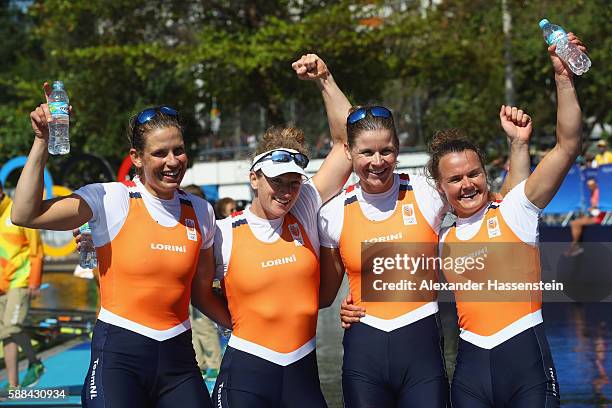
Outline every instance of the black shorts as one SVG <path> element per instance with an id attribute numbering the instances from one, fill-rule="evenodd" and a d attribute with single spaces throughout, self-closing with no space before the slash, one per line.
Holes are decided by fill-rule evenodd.
<path id="1" fill-rule="evenodd" d="M 296 362 L 286 366 L 282 366 L 246 352 L 228 346 L 225 352 L 212 396 L 216 408 L 240 408 L 244 407 L 253 408 L 326 408 L 327 404 L 321 392 L 315 350 Z"/>
<path id="2" fill-rule="evenodd" d="M 190 330 L 165 341 L 158 341 L 128 330 L 97 320 L 92 341 L 91 361 L 82 393 L 82 407 L 150 407 L 213 408 L 207 389 L 197 365 L 192 343 Z"/>
<path id="3" fill-rule="evenodd" d="M 451 397 L 454 408 L 489 408 L 497 407 L 520 408 L 551 408 L 560 406 L 559 387 L 556 373 L 542 323 L 524 331 L 492 349 L 484 349 L 459 338 L 457 361 L 451 391 Z"/>
<path id="4" fill-rule="evenodd" d="M 344 355 L 342 381 L 345 408 L 423 408 L 444 408 L 448 406 L 448 386 L 443 353 L 444 347 L 440 327 L 439 314 L 434 314 L 403 327 L 387 332 L 375 328 L 362 323 L 354 324 L 344 334 Z"/>

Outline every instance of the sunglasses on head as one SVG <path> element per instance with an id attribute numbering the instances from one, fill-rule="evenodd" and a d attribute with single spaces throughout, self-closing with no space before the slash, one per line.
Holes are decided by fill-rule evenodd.
<path id="1" fill-rule="evenodd" d="M 372 116 L 377 117 L 388 118 L 392 118 L 392 114 L 390 110 L 385 107 L 379 106 L 374 106 L 372 107 L 365 107 L 357 109 L 348 116 L 347 121 L 348 124 L 351 125 L 363 119 L 367 116 L 368 110 Z"/>
<path id="2" fill-rule="evenodd" d="M 169 116 L 178 117 L 178 111 L 172 107 L 166 106 L 161 106 L 159 107 L 147 108 L 139 113 L 136 118 L 137 125 L 142 125 L 146 123 L 155 117 L 158 113 L 158 112 Z"/>
<path id="3" fill-rule="evenodd" d="M 264 156 L 255 162 L 251 168 L 254 168 L 258 163 L 269 160 L 279 163 L 284 163 L 294 161 L 297 165 L 303 169 L 307 167 L 309 160 L 307 156 L 301 153 L 296 153 L 290 152 L 283 150 L 275 150 Z"/>

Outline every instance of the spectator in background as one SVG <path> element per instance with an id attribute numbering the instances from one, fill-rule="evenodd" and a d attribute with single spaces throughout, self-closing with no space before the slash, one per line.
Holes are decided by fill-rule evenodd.
<path id="1" fill-rule="evenodd" d="M 209 380 L 214 381 L 218 375 L 221 362 L 221 350 L 218 332 L 213 322 L 191 305 L 190 308 L 190 315 L 192 334 L 192 341 L 196 356 L 196 360 L 203 377 Z M 200 197 L 206 199 L 205 194 L 199 186 L 192 184 L 183 188 L 184 191 Z"/>
<path id="2" fill-rule="evenodd" d="M 319 158 L 325 158 L 330 151 L 333 145 L 331 138 L 327 132 L 324 132 L 319 135 L 316 142 L 315 147 L 314 157 Z"/>
<path id="3" fill-rule="evenodd" d="M 205 200 L 207 200 L 206 194 L 204 192 L 201 187 L 194 184 L 186 185 L 183 189 L 183 191 L 193 194 L 204 199 Z"/>
<path id="4" fill-rule="evenodd" d="M 10 215 L 13 202 L 4 192 L 0 183 L 0 338 L 3 342 L 4 348 L 4 357 L 8 379 L 8 389 L 19 387 L 18 363 L 19 347 L 25 352 L 29 362 L 28 370 L 20 386 L 29 386 L 35 384 L 43 373 L 44 369 L 42 362 L 38 359 L 32 346 L 30 337 L 23 330 L 22 326 L 29 309 L 30 299 L 39 293 L 43 261 L 43 252 L 40 231 L 17 226 L 11 223 Z"/>
<path id="5" fill-rule="evenodd" d="M 571 221 L 570 225 L 571 227 L 572 243 L 570 247 L 565 253 L 566 256 L 576 256 L 580 254 L 584 251 L 579 243 L 582 237 L 583 230 L 585 225 L 601 224 L 606 214 L 604 211 L 599 210 L 599 196 L 600 192 L 598 184 L 592 177 L 587 180 L 587 185 L 590 191 L 591 191 L 590 204 L 587 215 Z"/>
<path id="6" fill-rule="evenodd" d="M 509 170 L 509 155 L 502 155 L 497 158 L 490 162 L 490 163 L 487 167 L 487 172 L 490 178 L 492 191 L 499 191 L 504 182 L 506 176 Z"/>
<path id="7" fill-rule="evenodd" d="M 612 164 L 612 152 L 609 151 L 607 141 L 601 138 L 597 143 L 597 149 L 598 153 L 595 156 L 595 158 L 592 164 L 592 167 L 596 167 L 608 164 Z"/>
<path id="8" fill-rule="evenodd" d="M 227 217 L 236 211 L 237 207 L 236 202 L 233 198 L 225 197 L 218 200 L 215 205 L 215 211 L 217 219 L 223 219 Z"/>
<path id="9" fill-rule="evenodd" d="M 582 163 L 578 162 L 581 166 L 581 168 L 592 168 L 595 163 L 595 155 L 591 152 L 590 151 L 586 151 L 583 156 L 583 161 Z"/>

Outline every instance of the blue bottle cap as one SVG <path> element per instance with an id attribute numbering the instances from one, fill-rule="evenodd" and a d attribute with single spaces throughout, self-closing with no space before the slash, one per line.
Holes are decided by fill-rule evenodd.
<path id="1" fill-rule="evenodd" d="M 539 23 L 539 26 L 542 30 L 547 24 L 551 24 L 550 23 L 548 19 L 542 19 Z"/>
<path id="2" fill-rule="evenodd" d="M 64 89 L 64 85 L 62 81 L 57 80 L 53 82 L 53 89 Z"/>

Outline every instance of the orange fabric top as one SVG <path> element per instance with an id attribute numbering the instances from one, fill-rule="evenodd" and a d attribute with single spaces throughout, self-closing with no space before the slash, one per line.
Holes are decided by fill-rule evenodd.
<path id="1" fill-rule="evenodd" d="M 458 274 L 450 270 L 443 270 L 448 282 L 464 282 L 469 279 L 475 282 L 486 282 L 491 281 L 508 282 L 538 282 L 540 278 L 539 248 L 523 242 L 510 228 L 500 212 L 498 203 L 491 203 L 485 214 L 480 228 L 473 238 L 461 241 L 456 234 L 456 226 L 451 227 L 444 241 L 441 257 L 457 258 L 477 253 L 481 254 L 486 253 L 484 270 L 473 270 Z M 482 336 L 489 336 L 498 332 L 523 317 L 541 309 L 541 291 L 520 292 L 502 291 L 482 291 L 455 291 L 455 296 L 460 328 Z M 477 301 L 479 295 L 487 301 Z M 496 301 L 491 299 L 501 299 Z"/>
<path id="2" fill-rule="evenodd" d="M 156 330 L 167 330 L 180 324 L 189 318 L 188 310 L 191 294 L 191 284 L 199 258 L 202 236 L 192 204 L 181 191 L 181 214 L 179 222 L 173 227 L 165 227 L 158 224 L 151 218 L 143 202 L 140 194 L 135 190 L 130 190 L 130 206 L 128 215 L 121 230 L 111 242 L 97 249 L 97 253 L 100 275 L 101 307 L 121 317 Z M 127 182 L 128 187 L 133 186 Z"/>
<path id="3" fill-rule="evenodd" d="M 304 229 L 297 219 L 290 213 L 285 216 L 280 237 L 276 242 L 266 243 L 257 239 L 252 232 L 245 218 L 239 213 L 233 213 L 232 218 L 232 247 L 229 265 L 223 282 L 233 325 L 233 335 L 248 341 L 280 353 L 288 353 L 296 350 L 315 337 L 319 303 L 319 290 L 320 278 L 318 257 Z"/>
<path id="4" fill-rule="evenodd" d="M 423 244 L 410 247 L 412 254 L 407 254 L 416 257 L 423 255 L 434 257 L 438 240 L 438 235 L 431 227 L 419 209 L 408 175 L 401 173 L 396 208 L 392 215 L 386 219 L 381 221 L 370 220 L 363 214 L 356 196 L 352 194 L 354 186 L 347 187 L 344 211 L 344 221 L 339 243 L 340 254 L 349 280 L 350 292 L 355 305 L 363 304 L 368 314 L 383 319 L 391 319 L 401 316 L 429 303 L 429 301 L 415 302 L 362 302 L 361 280 L 362 242 L 386 242 Z"/>

